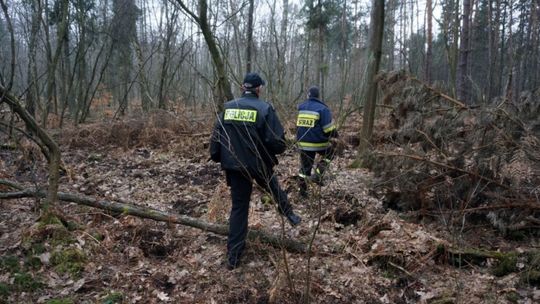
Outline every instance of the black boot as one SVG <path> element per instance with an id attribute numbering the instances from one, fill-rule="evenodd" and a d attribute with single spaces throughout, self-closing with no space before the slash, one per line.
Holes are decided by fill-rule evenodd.
<path id="1" fill-rule="evenodd" d="M 310 181 L 320 186 L 322 186 L 324 185 L 323 176 L 322 174 L 317 173 L 311 176 L 310 177 Z"/>
<path id="2" fill-rule="evenodd" d="M 295 226 L 299 224 L 300 224 L 301 220 L 300 216 L 296 215 L 293 211 L 290 211 L 290 212 L 286 214 L 286 217 L 289 222 L 292 225 L 290 226 Z"/>
<path id="3" fill-rule="evenodd" d="M 228 270 L 232 270 L 238 267 L 240 263 L 240 258 L 238 254 L 228 254 L 227 257 L 227 265 L 226 265 Z"/>
<path id="4" fill-rule="evenodd" d="M 307 185 L 306 178 L 302 177 L 299 177 L 299 184 L 298 182 L 299 188 L 299 196 L 302 198 L 307 198 L 309 193 L 308 193 L 307 189 Z"/>

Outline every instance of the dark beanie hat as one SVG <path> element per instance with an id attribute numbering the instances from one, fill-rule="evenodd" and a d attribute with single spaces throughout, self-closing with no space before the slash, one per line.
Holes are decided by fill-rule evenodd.
<path id="1" fill-rule="evenodd" d="M 313 98 L 318 98 L 319 96 L 319 88 L 316 86 L 311 86 L 308 91 L 308 97 Z"/>
<path id="2" fill-rule="evenodd" d="M 261 85 L 265 85 L 265 81 L 256 73 L 249 73 L 245 75 L 245 77 L 243 83 L 244 88 L 248 89 L 252 89 L 260 86 Z"/>

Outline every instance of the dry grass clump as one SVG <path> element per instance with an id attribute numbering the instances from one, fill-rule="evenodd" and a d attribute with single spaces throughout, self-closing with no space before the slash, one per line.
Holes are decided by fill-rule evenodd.
<path id="1" fill-rule="evenodd" d="M 169 147 L 173 143 L 182 143 L 192 136 L 199 136 L 201 131 L 206 130 L 199 124 L 190 122 L 183 118 L 179 118 L 173 113 L 162 110 L 157 110 L 145 116 L 132 117 L 112 122 L 95 123 L 81 126 L 74 130 L 64 130 L 59 141 L 73 148 L 97 148 L 109 146 L 120 147 L 126 149 L 138 147 L 163 148 Z"/>

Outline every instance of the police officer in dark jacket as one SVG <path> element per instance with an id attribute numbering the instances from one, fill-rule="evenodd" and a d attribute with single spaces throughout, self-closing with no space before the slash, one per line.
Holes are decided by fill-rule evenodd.
<path id="1" fill-rule="evenodd" d="M 257 73 L 248 73 L 243 81 L 241 98 L 227 102 L 215 125 L 211 140 L 210 149 L 211 159 L 221 163 L 221 167 L 225 171 L 227 183 L 231 190 L 232 202 L 232 207 L 229 220 L 229 231 L 227 247 L 228 268 L 232 269 L 237 267 L 245 245 L 245 241 L 248 230 L 248 221 L 249 203 L 254 179 L 258 185 L 270 193 L 278 204 L 278 211 L 294 226 L 300 223 L 301 219 L 293 211 L 292 207 L 288 201 L 287 194 L 281 189 L 274 173 L 273 168 L 278 162 L 276 155 L 283 153 L 286 149 L 286 144 L 284 140 L 284 130 L 272 106 L 258 97 L 265 83 Z"/>
<path id="2" fill-rule="evenodd" d="M 311 86 L 308 91 L 308 99 L 298 106 L 297 129 L 297 145 L 300 150 L 300 194 L 303 198 L 307 196 L 307 180 L 310 180 L 322 186 L 324 174 L 334 154 L 334 150 L 330 141 L 330 137 L 337 137 L 338 133 L 332 119 L 332 115 L 330 110 L 324 102 L 319 97 L 320 94 L 318 86 Z M 315 160 L 316 154 L 320 154 L 322 159 L 319 162 L 315 170 L 315 175 L 311 176 L 311 172 Z"/>

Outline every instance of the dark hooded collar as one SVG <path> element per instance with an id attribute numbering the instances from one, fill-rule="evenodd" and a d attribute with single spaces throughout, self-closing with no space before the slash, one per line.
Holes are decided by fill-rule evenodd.
<path id="1" fill-rule="evenodd" d="M 258 96 L 254 91 L 246 90 L 243 92 L 242 93 L 242 97 L 251 97 L 258 98 Z"/>

